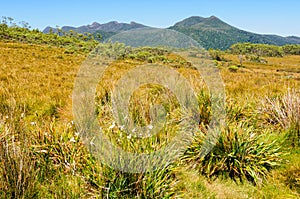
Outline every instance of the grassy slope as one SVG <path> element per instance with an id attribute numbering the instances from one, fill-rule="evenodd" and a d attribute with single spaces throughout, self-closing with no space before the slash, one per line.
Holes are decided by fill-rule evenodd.
<path id="1" fill-rule="evenodd" d="M 1 55 L 0 64 L 1 93 L 3 94 L 6 90 L 19 101 L 29 106 L 27 108 L 32 116 L 35 113 L 41 116 L 52 105 L 63 108 L 65 104 L 69 105 L 71 101 L 71 97 L 74 80 L 81 63 L 85 59 L 85 54 L 64 54 L 65 50 L 57 47 L 50 47 L 39 45 L 34 45 L 14 43 L 0 43 Z"/>
<path id="2" fill-rule="evenodd" d="M 273 95 L 279 94 L 285 92 L 287 88 L 299 88 L 300 82 L 300 72 L 299 74 L 300 56 L 286 56 L 282 58 L 278 57 L 271 57 L 265 58 L 268 63 L 266 64 L 247 61 L 243 61 L 243 67 L 240 67 L 238 71 L 234 73 L 227 70 L 222 70 L 222 75 L 224 79 L 226 85 L 226 89 L 231 97 L 236 96 L 235 98 L 239 99 L 239 97 L 249 97 L 250 102 L 263 96 L 268 95 L 268 96 Z M 232 61 L 223 64 L 226 69 L 226 66 L 235 65 L 239 65 L 238 56 L 234 55 L 227 54 L 225 58 Z M 222 65 L 222 63 L 218 64 Z"/>
<path id="3" fill-rule="evenodd" d="M 0 88 L 1 118 L 10 114 L 9 107 L 13 108 L 12 101 L 17 104 L 26 106 L 26 124 L 32 122 L 51 123 L 53 116 L 56 117 L 55 121 L 57 126 L 67 125 L 72 120 L 71 105 L 71 97 L 74 79 L 79 68 L 86 55 L 84 54 L 64 54 L 65 50 L 61 48 L 15 43 L 0 43 Z M 227 65 L 238 65 L 238 60 L 237 56 L 231 55 L 225 55 L 226 59 L 231 60 L 230 62 L 219 63 L 222 69 L 221 72 L 225 83 L 227 94 L 231 100 L 241 106 L 249 104 L 255 106 L 259 104 L 260 98 L 266 95 L 272 96 L 281 94 L 286 91 L 288 87 L 300 88 L 299 74 L 300 56 L 294 56 L 279 58 L 266 58 L 269 64 L 260 64 L 248 62 L 244 63 L 245 68 L 240 68 L 235 72 L 228 71 Z M 291 170 L 291 168 L 300 166 L 300 160 L 299 156 L 296 152 L 288 157 L 290 161 L 285 168 L 281 168 L 274 171 L 269 177 L 269 182 L 259 187 L 255 187 L 247 183 L 238 185 L 229 180 L 218 180 L 211 182 L 195 173 L 184 168 L 179 168 L 176 175 L 180 182 L 175 186 L 184 193 L 186 198 L 279 198 L 295 198 L 300 196 L 296 192 L 284 184 L 284 178 L 285 172 Z M 50 176 L 46 183 L 40 182 L 40 188 L 44 193 L 43 197 L 53 197 L 59 198 L 60 196 L 73 197 L 84 197 L 93 196 L 98 193 L 95 187 L 85 181 L 85 174 L 98 176 L 96 169 L 92 174 L 84 171 L 86 166 L 78 165 L 83 171 L 72 175 L 69 168 L 56 169 L 56 175 L 62 177 L 57 179 Z M 67 141 L 62 141 L 64 146 L 68 146 L 70 137 L 66 137 Z M 80 145 L 69 146 L 75 150 Z M 46 131 L 46 129 L 41 129 L 41 131 Z M 62 190 L 66 188 L 66 192 Z"/>

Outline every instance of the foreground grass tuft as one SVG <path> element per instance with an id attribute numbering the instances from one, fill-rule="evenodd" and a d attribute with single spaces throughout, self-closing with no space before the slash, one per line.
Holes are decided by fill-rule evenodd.
<path id="1" fill-rule="evenodd" d="M 235 181 L 238 180 L 241 182 L 247 180 L 255 184 L 261 183 L 266 177 L 269 170 L 281 164 L 283 154 L 278 142 L 268 140 L 264 134 L 265 133 L 256 132 L 255 129 L 248 126 L 242 123 L 237 124 L 230 124 L 226 127 L 224 127 L 216 144 L 210 153 L 204 157 L 200 157 L 201 148 L 205 138 L 205 133 L 200 133 L 195 137 L 194 141 L 187 150 L 183 158 L 183 160 L 187 161 L 192 168 L 196 168 L 203 175 L 209 178 L 214 179 L 219 176 L 224 177 L 229 177 Z"/>
<path id="2" fill-rule="evenodd" d="M 267 121 L 269 123 L 273 125 L 277 125 L 281 128 L 285 130 L 288 138 L 288 142 L 293 146 L 300 146 L 300 93 L 295 90 L 291 90 L 289 89 L 287 93 L 280 97 L 271 98 L 267 97 L 262 103 L 262 108 L 260 111 L 261 113 Z"/>

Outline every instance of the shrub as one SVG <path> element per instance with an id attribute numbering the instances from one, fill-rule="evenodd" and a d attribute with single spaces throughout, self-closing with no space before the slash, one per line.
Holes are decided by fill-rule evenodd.
<path id="1" fill-rule="evenodd" d="M 240 68 L 236 67 L 238 66 L 232 65 L 228 67 L 229 71 L 234 72 L 238 72 L 236 71 Z"/>
<path id="2" fill-rule="evenodd" d="M 234 54 L 241 54 L 245 55 L 246 54 L 250 54 L 259 56 L 278 57 L 282 57 L 284 54 L 282 47 L 273 45 L 263 44 L 242 43 L 236 43 L 238 44 L 233 44 L 230 48 L 230 52 Z"/>
<path id="3" fill-rule="evenodd" d="M 209 49 L 209 54 L 211 58 L 212 59 L 218 61 L 226 61 L 225 57 L 224 59 L 224 54 L 226 54 L 222 51 L 218 50 Z"/>
<path id="4" fill-rule="evenodd" d="M 99 44 L 90 33 L 78 34 L 80 33 L 72 32 L 68 33 L 61 30 L 57 30 L 56 33 L 51 32 L 46 34 L 36 29 L 30 30 L 28 26 L 21 27 L 15 26 L 10 26 L 2 22 L 0 25 L 0 39 L 4 41 L 11 42 L 11 41 L 15 42 L 19 42 L 33 44 L 47 44 L 53 46 L 69 48 L 72 48 L 65 51 L 70 54 L 77 52 L 81 52 L 85 53 L 89 52 Z"/>
<path id="5" fill-rule="evenodd" d="M 300 45 L 298 44 L 290 44 L 282 46 L 283 52 L 284 50 L 284 53 L 292 55 L 300 55 Z"/>
<path id="6" fill-rule="evenodd" d="M 257 55 L 253 55 L 251 56 L 250 56 L 249 60 L 253 62 L 261 63 L 265 63 L 266 65 L 267 61 L 267 60 L 264 59 Z"/>

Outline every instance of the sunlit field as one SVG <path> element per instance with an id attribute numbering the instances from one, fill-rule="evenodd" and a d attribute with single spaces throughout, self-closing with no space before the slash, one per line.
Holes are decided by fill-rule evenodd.
<path id="1" fill-rule="evenodd" d="M 259 62 L 252 61 L 244 56 L 242 62 L 237 54 L 222 52 L 221 59 L 214 61 L 223 79 L 226 93 L 226 125 L 222 128 L 216 145 L 207 156 L 200 158 L 199 154 L 211 115 L 209 92 L 203 82 L 194 77 L 195 70 L 186 62 L 172 53 L 158 49 L 145 48 L 132 52 L 131 56 L 125 57 L 113 63 L 99 83 L 95 97 L 99 123 L 106 128 L 105 132 L 112 142 L 129 151 L 149 153 L 158 149 L 168 142 L 177 124 L 167 126 L 159 135 L 143 140 L 122 135 L 122 130 L 112 125 L 110 94 L 115 82 L 128 70 L 142 63 L 160 63 L 174 68 L 189 80 L 197 91 L 201 120 L 192 142 L 180 158 L 163 169 L 144 173 L 127 173 L 119 171 L 97 161 L 84 145 L 80 133 L 75 124 L 72 111 L 72 96 L 75 79 L 81 65 L 88 55 L 89 50 L 83 51 L 75 50 L 71 52 L 68 47 L 45 44 L 29 44 L 5 41 L 0 44 L 0 198 L 279 198 L 300 198 L 300 190 L 300 55 L 285 55 L 281 57 L 260 57 L 265 61 Z M 132 116 L 138 124 L 149 125 L 149 114 L 146 108 L 155 103 L 161 103 L 168 107 L 171 117 L 177 118 L 176 103 L 172 95 L 160 87 L 145 87 L 136 93 L 136 98 L 131 105 Z"/>

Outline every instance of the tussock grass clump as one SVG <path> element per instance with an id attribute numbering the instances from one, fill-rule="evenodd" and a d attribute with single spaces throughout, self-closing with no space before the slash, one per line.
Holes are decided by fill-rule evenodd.
<path id="1" fill-rule="evenodd" d="M 242 183 L 245 179 L 255 184 L 261 183 L 266 176 L 269 170 L 277 166 L 279 166 L 282 161 L 281 155 L 283 154 L 277 141 L 270 141 L 264 137 L 264 135 L 257 132 L 252 128 L 242 123 L 237 124 L 230 124 L 226 127 L 224 127 L 216 144 L 210 153 L 204 157 L 200 157 L 201 148 L 205 137 L 205 133 L 200 133 L 195 137 L 193 142 L 187 150 L 183 157 L 183 160 L 188 162 L 190 166 L 197 169 L 203 175 L 212 179 L 219 176 L 228 177 L 235 181 L 238 180 Z"/>
<path id="2" fill-rule="evenodd" d="M 166 168 L 160 169 L 154 171 L 143 173 L 128 173 L 116 170 L 110 167 L 104 166 L 101 174 L 103 179 L 102 192 L 101 194 L 103 198 L 172 198 L 178 194 L 175 186 L 178 181 L 175 177 L 173 170 L 174 166 L 171 165 Z"/>
<path id="3" fill-rule="evenodd" d="M 21 119 L 18 123 L 8 116 L 3 117 L 0 113 L 0 198 L 35 198 L 38 192 L 37 187 L 37 174 L 40 170 L 35 167 L 35 163 L 36 162 L 32 161 L 34 157 L 32 151 L 27 147 L 30 139 L 26 136 L 26 132 L 24 128 L 24 124 Z"/>
<path id="4" fill-rule="evenodd" d="M 295 90 L 288 90 L 283 96 L 274 98 L 266 97 L 262 103 L 262 107 L 259 111 L 267 122 L 270 124 L 279 126 L 286 131 L 289 143 L 293 146 L 300 146 L 300 93 Z"/>

